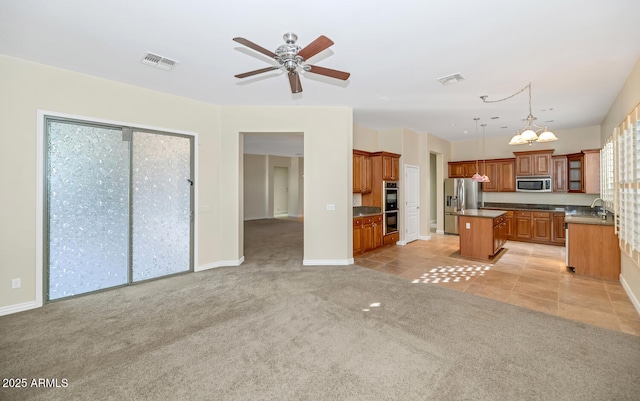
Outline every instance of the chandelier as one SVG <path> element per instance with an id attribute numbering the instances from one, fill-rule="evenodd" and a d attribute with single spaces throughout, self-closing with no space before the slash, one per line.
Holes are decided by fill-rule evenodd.
<path id="1" fill-rule="evenodd" d="M 533 142 L 550 142 L 558 139 L 553 132 L 549 131 L 546 126 L 542 128 L 534 123 L 537 118 L 532 115 L 531 98 L 531 81 L 527 86 L 512 95 L 502 99 L 492 101 L 488 101 L 486 95 L 479 97 L 486 103 L 495 103 L 504 101 L 513 97 L 521 93 L 526 89 L 528 89 L 529 99 L 529 114 L 526 119 L 526 123 L 525 127 L 517 131 L 516 135 L 511 140 L 508 144 L 512 145 L 527 144 L 532 145 Z"/>

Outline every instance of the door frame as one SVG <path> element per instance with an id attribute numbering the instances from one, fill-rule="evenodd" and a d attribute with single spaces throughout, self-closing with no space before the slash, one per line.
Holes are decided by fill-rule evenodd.
<path id="1" fill-rule="evenodd" d="M 81 122 L 128 127 L 141 130 L 156 131 L 187 136 L 192 138 L 193 144 L 193 159 L 194 173 L 193 196 L 193 271 L 198 271 L 198 212 L 199 208 L 198 201 L 198 185 L 199 181 L 198 166 L 198 133 L 173 129 L 105 119 L 61 113 L 53 111 L 37 109 L 36 166 L 36 225 L 35 230 L 36 234 L 35 265 L 35 308 L 44 306 L 45 291 L 44 284 L 45 279 L 44 268 L 44 243 L 46 234 L 44 229 L 45 205 L 44 176 L 46 147 L 44 142 L 46 129 L 45 118 L 50 117 L 73 120 Z"/>
<path id="2" fill-rule="evenodd" d="M 404 221 L 405 233 L 403 242 L 406 244 L 414 241 L 420 239 L 420 223 L 421 217 L 420 205 L 421 201 L 420 186 L 420 170 L 419 166 L 404 164 L 404 199 L 405 203 L 404 214 Z M 413 170 L 417 173 L 417 178 L 416 182 L 417 188 L 414 188 L 416 194 L 418 198 L 417 203 L 417 232 L 415 238 L 410 240 L 407 238 L 409 223 L 409 216 L 407 204 L 407 196 L 409 189 L 408 170 Z"/>

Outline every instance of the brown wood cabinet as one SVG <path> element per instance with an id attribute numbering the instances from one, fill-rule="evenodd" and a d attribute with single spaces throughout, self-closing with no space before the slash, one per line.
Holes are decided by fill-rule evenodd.
<path id="1" fill-rule="evenodd" d="M 515 159 L 492 159 L 480 164 L 481 168 L 489 178 L 491 182 L 482 183 L 483 192 L 515 192 Z"/>
<path id="2" fill-rule="evenodd" d="M 530 240 L 532 237 L 531 228 L 532 230 L 532 221 L 531 212 L 525 211 L 514 211 L 514 239 L 519 240 Z"/>
<path id="3" fill-rule="evenodd" d="M 510 240 L 514 238 L 514 230 L 513 226 L 514 222 L 513 220 L 514 216 L 514 212 L 510 210 L 507 210 L 505 216 L 505 230 L 506 240 Z"/>
<path id="4" fill-rule="evenodd" d="M 565 212 L 561 213 L 553 213 L 552 218 L 552 234 L 551 241 L 556 244 L 564 245 L 566 240 L 565 221 Z"/>
<path id="5" fill-rule="evenodd" d="M 614 226 L 610 225 L 586 224 L 580 224 L 568 223 L 569 234 L 568 241 L 568 263 L 570 267 L 574 268 L 576 275 L 582 275 L 611 280 L 619 280 L 620 270 L 620 252 L 617 236 L 614 231 Z"/>
<path id="6" fill-rule="evenodd" d="M 469 228 L 461 229 L 460 234 L 460 255 L 471 258 L 488 260 L 501 250 L 506 241 L 506 230 L 505 215 L 494 218 L 469 216 L 459 216 L 460 227 L 466 227 L 468 223 Z"/>
<path id="7" fill-rule="evenodd" d="M 583 181 L 583 154 L 581 153 L 567 155 L 567 178 L 568 192 L 573 193 L 580 193 L 584 192 Z"/>
<path id="8" fill-rule="evenodd" d="M 448 174 L 449 178 L 471 178 L 475 173 L 477 169 L 476 164 L 478 163 L 475 161 L 462 161 L 458 162 L 448 162 Z"/>
<path id="9" fill-rule="evenodd" d="M 353 174 L 353 193 L 370 193 L 372 189 L 372 175 L 371 160 L 368 152 L 353 150 L 353 164 L 352 168 Z"/>
<path id="10" fill-rule="evenodd" d="M 384 181 L 399 181 L 399 156 L 391 155 L 383 155 L 382 158 L 383 173 L 382 177 Z"/>
<path id="11" fill-rule="evenodd" d="M 573 193 L 600 194 L 600 149 L 591 149 L 589 150 L 583 150 L 579 153 L 567 155 L 567 174 L 568 192 Z"/>
<path id="12" fill-rule="evenodd" d="M 355 256 L 379 247 L 383 245 L 383 235 L 382 214 L 367 216 L 353 218 L 353 255 Z"/>
<path id="13" fill-rule="evenodd" d="M 532 220 L 531 239 L 538 242 L 551 242 L 551 228 L 552 224 L 551 215 L 549 212 L 532 212 Z"/>
<path id="14" fill-rule="evenodd" d="M 513 152 L 516 157 L 515 163 L 516 167 L 516 176 L 550 176 L 552 171 L 551 164 L 551 156 L 554 150 L 534 150 L 536 151 Z"/>
<path id="15" fill-rule="evenodd" d="M 567 155 L 559 155 L 557 156 L 552 156 L 552 192 L 567 192 L 568 188 L 567 181 Z"/>
<path id="16" fill-rule="evenodd" d="M 588 194 L 600 194 L 600 149 L 592 149 L 590 150 L 583 150 L 583 168 L 584 192 Z"/>

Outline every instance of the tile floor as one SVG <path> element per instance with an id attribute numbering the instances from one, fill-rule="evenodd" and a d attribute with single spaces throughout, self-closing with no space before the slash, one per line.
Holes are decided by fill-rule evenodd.
<path id="1" fill-rule="evenodd" d="M 459 237 L 450 235 L 441 235 L 432 233 L 430 241 L 416 241 L 404 246 L 386 247 L 369 252 L 356 258 L 357 265 L 406 278 L 419 285 L 438 285 L 492 299 L 633 335 L 640 336 L 640 316 L 629 299 L 620 283 L 578 276 L 566 270 L 564 247 L 508 241 L 503 251 L 494 261 L 484 262 L 461 258 L 459 254 Z"/>

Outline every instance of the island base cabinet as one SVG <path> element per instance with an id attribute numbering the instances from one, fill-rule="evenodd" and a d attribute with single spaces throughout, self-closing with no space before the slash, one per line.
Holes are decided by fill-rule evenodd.
<path id="1" fill-rule="evenodd" d="M 580 275 L 618 281 L 620 274 L 620 250 L 617 236 L 614 231 L 614 226 L 609 226 L 590 224 L 576 224 L 568 223 L 568 265 L 574 269 L 576 275 Z"/>
<path id="2" fill-rule="evenodd" d="M 501 250 L 506 241 L 506 217 L 505 215 L 494 218 L 477 217 L 467 216 L 459 216 L 460 248 L 460 255 L 466 257 L 476 259 L 489 260 Z"/>

